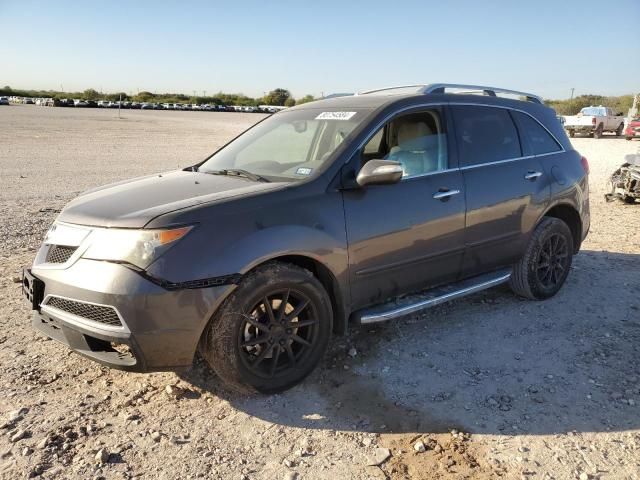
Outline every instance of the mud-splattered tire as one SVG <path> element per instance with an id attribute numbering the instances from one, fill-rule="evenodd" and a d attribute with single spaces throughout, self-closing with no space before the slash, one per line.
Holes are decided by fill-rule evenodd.
<path id="1" fill-rule="evenodd" d="M 555 218 L 545 217 L 535 229 L 522 259 L 514 266 L 510 281 L 510 287 L 517 295 L 534 300 L 540 300 L 552 297 L 559 291 L 566 279 L 572 262 L 573 248 L 573 238 L 570 230 L 564 222 Z"/>
<path id="2" fill-rule="evenodd" d="M 324 355 L 331 335 L 333 318 L 330 298 L 322 285 L 312 273 L 295 265 L 275 262 L 259 267 L 247 275 L 212 318 L 200 342 L 200 353 L 214 371 L 230 389 L 244 393 L 274 393 L 288 389 L 300 382 L 313 371 Z"/>

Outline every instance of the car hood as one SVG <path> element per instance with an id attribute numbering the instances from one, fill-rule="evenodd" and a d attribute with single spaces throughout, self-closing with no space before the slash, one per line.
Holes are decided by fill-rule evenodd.
<path id="1" fill-rule="evenodd" d="M 84 225 L 108 227 L 141 228 L 157 216 L 174 211 L 199 205 L 225 201 L 235 197 L 254 195 L 269 191 L 285 188 L 289 183 L 277 182 L 270 183 L 255 182 L 243 177 L 216 175 L 187 171 L 176 171 L 162 174 L 149 176 L 112 184 L 85 192 L 65 206 L 58 218 L 59 221 Z"/>

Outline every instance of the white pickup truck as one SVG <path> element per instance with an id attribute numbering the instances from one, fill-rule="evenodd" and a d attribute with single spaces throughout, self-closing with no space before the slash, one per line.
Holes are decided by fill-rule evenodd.
<path id="1" fill-rule="evenodd" d="M 605 131 L 610 132 L 615 132 L 617 136 L 621 135 L 624 129 L 624 118 L 622 114 L 617 114 L 610 108 L 602 106 L 590 106 L 582 109 L 577 115 L 569 116 L 564 116 L 564 128 L 568 131 L 570 137 L 574 137 L 576 133 L 586 133 L 595 138 L 600 138 Z"/>

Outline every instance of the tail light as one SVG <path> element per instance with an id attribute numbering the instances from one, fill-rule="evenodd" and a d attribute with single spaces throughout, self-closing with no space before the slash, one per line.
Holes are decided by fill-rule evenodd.
<path id="1" fill-rule="evenodd" d="M 594 116 L 592 119 L 592 124 L 595 125 L 596 123 L 596 119 Z"/>
<path id="2" fill-rule="evenodd" d="M 589 168 L 589 164 L 587 158 L 584 156 L 582 156 L 581 159 L 581 164 L 586 174 L 589 174 L 590 170 Z"/>

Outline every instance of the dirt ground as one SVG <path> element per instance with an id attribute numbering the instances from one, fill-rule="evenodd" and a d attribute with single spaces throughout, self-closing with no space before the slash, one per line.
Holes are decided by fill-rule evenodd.
<path id="1" fill-rule="evenodd" d="M 301 385 L 281 395 L 248 397 L 227 393 L 199 359 L 188 372 L 142 375 L 104 369 L 31 331 L 30 314 L 15 280 L 22 266 L 30 264 L 44 232 L 64 204 L 84 189 L 124 178 L 191 165 L 261 117 L 256 114 L 124 111 L 120 120 L 114 110 L 56 109 L 32 106 L 0 107 L 0 414 L 0 478 L 85 478 L 356 479 L 489 479 L 640 479 L 640 204 L 604 203 L 605 177 L 640 145 L 610 136 L 601 139 L 575 138 L 572 143 L 591 163 L 592 229 L 562 291 L 546 302 L 523 301 L 502 287 L 393 323 L 351 330 L 348 336 L 335 338 L 322 366 Z M 414 450 L 421 441 L 425 452 Z"/>

